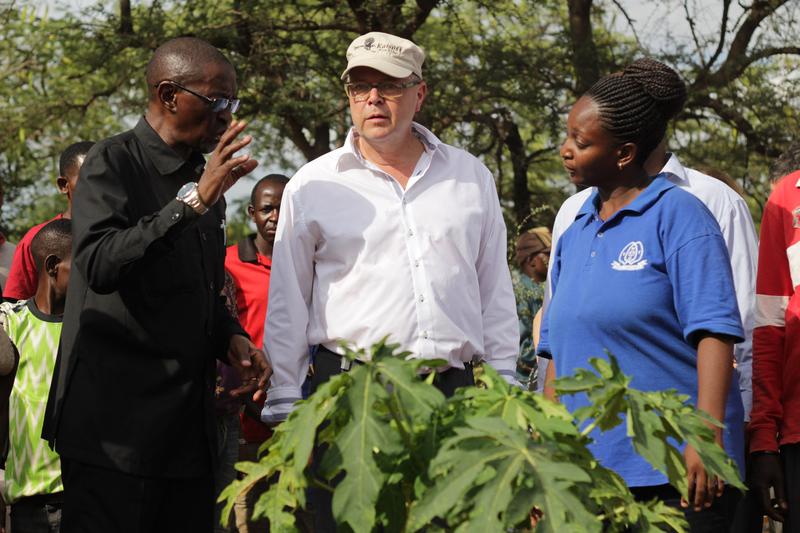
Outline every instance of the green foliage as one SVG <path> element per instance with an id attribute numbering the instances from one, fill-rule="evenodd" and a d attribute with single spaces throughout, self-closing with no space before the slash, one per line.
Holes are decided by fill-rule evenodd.
<path id="1" fill-rule="evenodd" d="M 346 358 L 370 361 L 354 365 L 350 372 L 337 375 L 296 408 L 265 445 L 261 462 L 236 465 L 246 476 L 228 487 L 219 499 L 228 502 L 224 517 L 237 496 L 263 478 L 274 482 L 256 503 L 255 515 L 268 517 L 273 531 L 295 531 L 294 510 L 305 505 L 305 490 L 313 485 L 333 491 L 333 513 L 341 529 L 356 531 L 386 530 L 391 532 L 436 531 L 478 532 L 531 530 L 530 514 L 535 508 L 542 514 L 534 530 L 544 532 L 574 531 L 579 532 L 624 531 L 628 528 L 686 530 L 682 514 L 657 502 L 636 502 L 619 475 L 599 465 L 587 447 L 592 426 L 605 430 L 619 423 L 619 414 L 627 413 L 637 451 L 669 477 L 672 484 L 686 493 L 685 470 L 679 451 L 666 439 L 687 440 L 697 449 L 708 471 L 741 488 L 737 472 L 722 450 L 714 444 L 710 418 L 685 404 L 685 399 L 671 392 L 644 392 L 631 389 L 613 357 L 591 360 L 596 372 L 585 370 L 558 382 L 562 394 L 586 392 L 594 403 L 574 416 L 563 407 L 538 395 L 508 385 L 492 368 L 485 366 L 475 387 L 460 389 L 447 400 L 432 384 L 432 376 L 420 380 L 417 373 L 443 363 L 408 358 L 408 353 L 396 353 L 396 346 L 380 342 L 368 352 L 347 350 Z M 314 440 L 326 448 L 317 474 L 311 471 L 310 459 Z M 591 419 L 590 427 L 579 429 Z"/>
<path id="2" fill-rule="evenodd" d="M 291 169 L 342 144 L 351 122 L 339 76 L 345 64 L 344 51 L 352 38 L 367 31 L 388 31 L 410 37 L 426 49 L 425 77 L 430 91 L 418 119 L 440 137 L 477 155 L 493 172 L 510 229 L 520 222 L 535 205 L 559 206 L 568 187 L 558 152 L 564 133 L 564 117 L 576 95 L 576 58 L 566 2 L 547 0 L 533 2 L 465 0 L 387 1 L 245 0 L 198 0 L 191 2 L 133 2 L 126 25 L 116 3 L 98 2 L 81 8 L 43 9 L 12 1 L 0 10 L 0 118 L 0 183 L 12 208 L 3 221 L 17 233 L 29 227 L 28 190 L 49 194 L 59 152 L 78 139 L 98 140 L 131 126 L 147 104 L 142 72 L 153 49 L 169 37 L 190 34 L 205 38 L 223 50 L 236 66 L 243 105 L 240 116 L 250 121 L 249 132 L 255 137 L 250 151 L 271 167 Z M 621 17 L 618 1 L 594 0 L 591 10 L 591 33 L 597 53 L 590 61 L 600 75 L 616 70 L 635 56 L 657 56 L 678 67 L 691 89 L 686 111 L 678 117 L 670 144 L 688 165 L 721 168 L 745 186 L 756 219 L 769 188 L 764 179 L 769 159 L 787 145 L 798 125 L 797 56 L 779 52 L 796 41 L 798 6 L 785 0 L 743 6 L 745 10 L 770 9 L 768 16 L 752 21 L 755 39 L 734 39 L 733 34 L 752 23 L 729 19 L 727 39 L 721 43 L 711 27 L 696 48 L 674 44 L 667 50 L 654 50 L 656 39 L 634 39 L 613 22 Z M 730 55 L 748 63 L 742 72 L 721 76 L 714 71 Z M 674 9 L 672 0 L 643 0 L 648 8 Z M 746 44 L 746 49 L 727 54 L 734 42 Z"/>

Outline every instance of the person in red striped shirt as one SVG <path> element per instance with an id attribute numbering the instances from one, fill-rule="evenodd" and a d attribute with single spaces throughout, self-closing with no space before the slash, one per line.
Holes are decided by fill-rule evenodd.
<path id="1" fill-rule="evenodd" d="M 784 532 L 800 532 L 800 170 L 787 175 L 776 183 L 764 210 L 761 228 L 756 287 L 757 309 L 753 341 L 753 406 L 749 428 L 752 463 L 752 484 L 764 512 L 773 519 L 784 522 Z"/>

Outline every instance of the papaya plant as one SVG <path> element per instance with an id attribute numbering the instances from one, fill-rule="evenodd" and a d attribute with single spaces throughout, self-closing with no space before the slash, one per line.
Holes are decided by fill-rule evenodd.
<path id="1" fill-rule="evenodd" d="M 238 494 L 250 490 L 259 480 L 270 479 L 271 485 L 254 506 L 254 516 L 267 516 L 272 531 L 295 531 L 294 510 L 307 507 L 306 490 L 313 485 L 333 492 L 333 514 L 340 531 L 367 532 L 377 530 L 390 532 L 447 531 L 487 533 L 496 531 L 587 532 L 638 530 L 687 530 L 682 513 L 657 501 L 637 502 L 619 475 L 599 464 L 587 447 L 593 427 L 605 431 L 622 422 L 620 414 L 627 414 L 635 449 L 685 495 L 687 490 L 685 467 L 676 443 L 688 442 L 695 447 L 709 472 L 737 488 L 744 488 L 735 465 L 714 442 L 710 426 L 719 423 L 687 404 L 687 398 L 672 391 L 644 392 L 630 388 L 614 357 L 591 359 L 593 371 L 583 369 L 556 383 L 561 394 L 586 393 L 594 404 L 571 414 L 560 404 L 512 386 L 486 365 L 477 377 L 477 386 L 461 389 L 447 399 L 432 385 L 432 378 L 419 379 L 420 370 L 433 368 L 445 362 L 413 359 L 384 340 L 367 351 L 346 349 L 346 358 L 370 361 L 352 366 L 351 371 L 332 378 L 298 406 L 262 448 L 260 461 L 236 464 L 245 477 L 232 483 L 219 497 L 228 504 L 222 516 L 226 516 Z M 312 472 L 310 459 L 315 443 L 326 447 L 319 467 Z"/>

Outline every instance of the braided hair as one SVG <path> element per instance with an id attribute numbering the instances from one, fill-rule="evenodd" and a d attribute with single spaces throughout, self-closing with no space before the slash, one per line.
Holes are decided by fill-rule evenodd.
<path id="1" fill-rule="evenodd" d="M 627 66 L 622 72 L 609 75 L 596 82 L 586 93 L 597 105 L 600 120 L 604 128 L 622 143 L 633 143 L 638 146 L 637 161 L 643 162 L 665 135 L 668 121 L 680 112 L 686 100 L 687 95 L 686 86 L 678 74 L 668 66 L 651 58 L 642 58 Z"/>

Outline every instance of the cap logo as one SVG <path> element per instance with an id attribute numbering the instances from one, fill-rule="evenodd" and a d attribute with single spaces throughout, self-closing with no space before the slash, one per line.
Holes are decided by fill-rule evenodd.
<path id="1" fill-rule="evenodd" d="M 402 46 L 385 43 L 375 43 L 374 38 L 368 38 L 362 45 L 353 47 L 354 50 L 361 48 L 369 52 L 390 55 L 400 55 L 403 50 Z"/>

